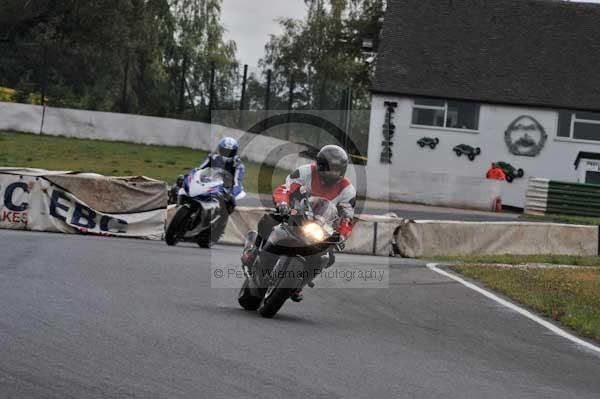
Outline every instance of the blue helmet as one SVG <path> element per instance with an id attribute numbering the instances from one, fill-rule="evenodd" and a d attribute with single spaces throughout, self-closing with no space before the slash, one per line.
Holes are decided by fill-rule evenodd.
<path id="1" fill-rule="evenodd" d="M 232 158 L 236 156 L 238 151 L 239 145 L 237 140 L 231 137 L 223 137 L 219 142 L 217 148 L 217 152 L 222 156 L 228 158 Z"/>

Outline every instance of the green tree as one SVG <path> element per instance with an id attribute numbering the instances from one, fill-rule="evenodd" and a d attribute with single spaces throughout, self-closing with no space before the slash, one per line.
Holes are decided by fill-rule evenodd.
<path id="1" fill-rule="evenodd" d="M 265 73 L 270 68 L 273 72 L 272 108 L 287 108 L 291 105 L 293 109 L 311 109 L 332 110 L 347 109 L 348 88 L 352 89 L 353 98 L 352 105 L 353 112 L 352 125 L 349 134 L 352 141 L 362 154 L 366 153 L 368 139 L 368 114 L 359 110 L 368 110 L 370 106 L 370 90 L 374 73 L 374 64 L 367 62 L 362 52 L 363 39 L 371 39 L 377 47 L 382 23 L 385 4 L 384 0 L 306 0 L 307 10 L 305 18 L 301 20 L 285 19 L 279 20 L 284 33 L 277 35 L 273 35 L 265 47 L 265 54 L 259 63 Z M 326 144 L 329 139 L 322 136 L 322 130 L 303 127 L 297 132 L 273 132 L 274 135 L 316 146 Z M 348 115 L 342 112 L 330 115 L 341 126 L 346 126 Z M 265 89 L 254 83 L 251 88 L 258 93 Z M 294 93 L 291 102 L 289 93 Z"/>
<path id="2" fill-rule="evenodd" d="M 339 109 L 344 87 L 349 86 L 353 88 L 357 107 L 368 107 L 369 91 L 373 76 L 373 65 L 365 62 L 362 52 L 362 40 L 367 38 L 372 39 L 377 47 L 385 4 L 384 0 L 306 0 L 307 14 L 303 20 L 287 19 L 279 20 L 284 32 L 276 36 L 272 35 L 269 42 L 265 47 L 265 56 L 261 59 L 260 64 L 263 70 L 272 69 L 274 76 L 274 93 L 281 99 L 288 98 L 290 85 L 294 86 L 294 106 L 298 108 Z"/>
<path id="3" fill-rule="evenodd" d="M 202 117 L 202 110 L 207 104 L 211 61 L 219 63 L 215 88 L 218 96 L 222 96 L 232 86 L 237 67 L 235 63 L 235 43 L 223 41 L 223 27 L 220 21 L 220 0 L 32 0 L 26 1 L 4 0 L 0 5 L 0 45 L 3 56 L 0 60 L 0 85 L 16 88 L 23 92 L 45 91 L 51 105 L 137 113 L 160 116 L 183 115 L 192 109 L 191 117 Z"/>
<path id="4" fill-rule="evenodd" d="M 212 67 L 214 62 L 215 68 L 212 102 L 213 108 L 219 108 L 233 101 L 232 96 L 238 73 L 238 64 L 235 59 L 236 46 L 234 41 L 224 41 L 224 28 L 220 21 L 221 6 L 222 0 L 179 0 L 174 3 L 174 14 L 177 21 L 176 50 L 173 65 L 177 65 L 173 72 L 177 74 L 177 80 L 179 84 L 179 112 L 183 111 L 184 103 L 193 104 L 193 110 L 199 109 L 205 113 L 211 98 L 210 94 Z"/>

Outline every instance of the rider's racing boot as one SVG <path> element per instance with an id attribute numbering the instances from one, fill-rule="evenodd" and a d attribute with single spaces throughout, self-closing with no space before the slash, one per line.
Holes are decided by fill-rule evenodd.
<path id="1" fill-rule="evenodd" d="M 243 265 L 249 268 L 253 266 L 256 260 L 258 253 L 258 248 L 256 244 L 258 233 L 255 231 L 250 231 L 246 236 L 244 247 L 241 258 L 242 265 Z"/>
<path id="2" fill-rule="evenodd" d="M 303 290 L 300 288 L 295 290 L 290 294 L 290 299 L 295 302 L 299 302 L 303 300 Z"/>

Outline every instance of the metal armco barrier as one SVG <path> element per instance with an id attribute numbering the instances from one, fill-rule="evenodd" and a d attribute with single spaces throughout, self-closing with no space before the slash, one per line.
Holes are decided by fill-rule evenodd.
<path id="1" fill-rule="evenodd" d="M 595 216 L 600 217 L 600 185 L 594 185 L 553 181 L 546 179 L 531 179 L 529 185 L 526 196 L 526 202 L 525 213 L 533 215 L 558 214 L 584 216 Z"/>

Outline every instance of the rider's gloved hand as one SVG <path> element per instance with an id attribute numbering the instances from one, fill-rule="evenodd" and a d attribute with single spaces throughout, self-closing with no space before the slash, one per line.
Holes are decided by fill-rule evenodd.
<path id="1" fill-rule="evenodd" d="M 290 212 L 290 207 L 287 203 L 283 202 L 278 204 L 277 204 L 276 208 L 277 212 L 278 213 L 283 217 L 289 216 Z"/>

